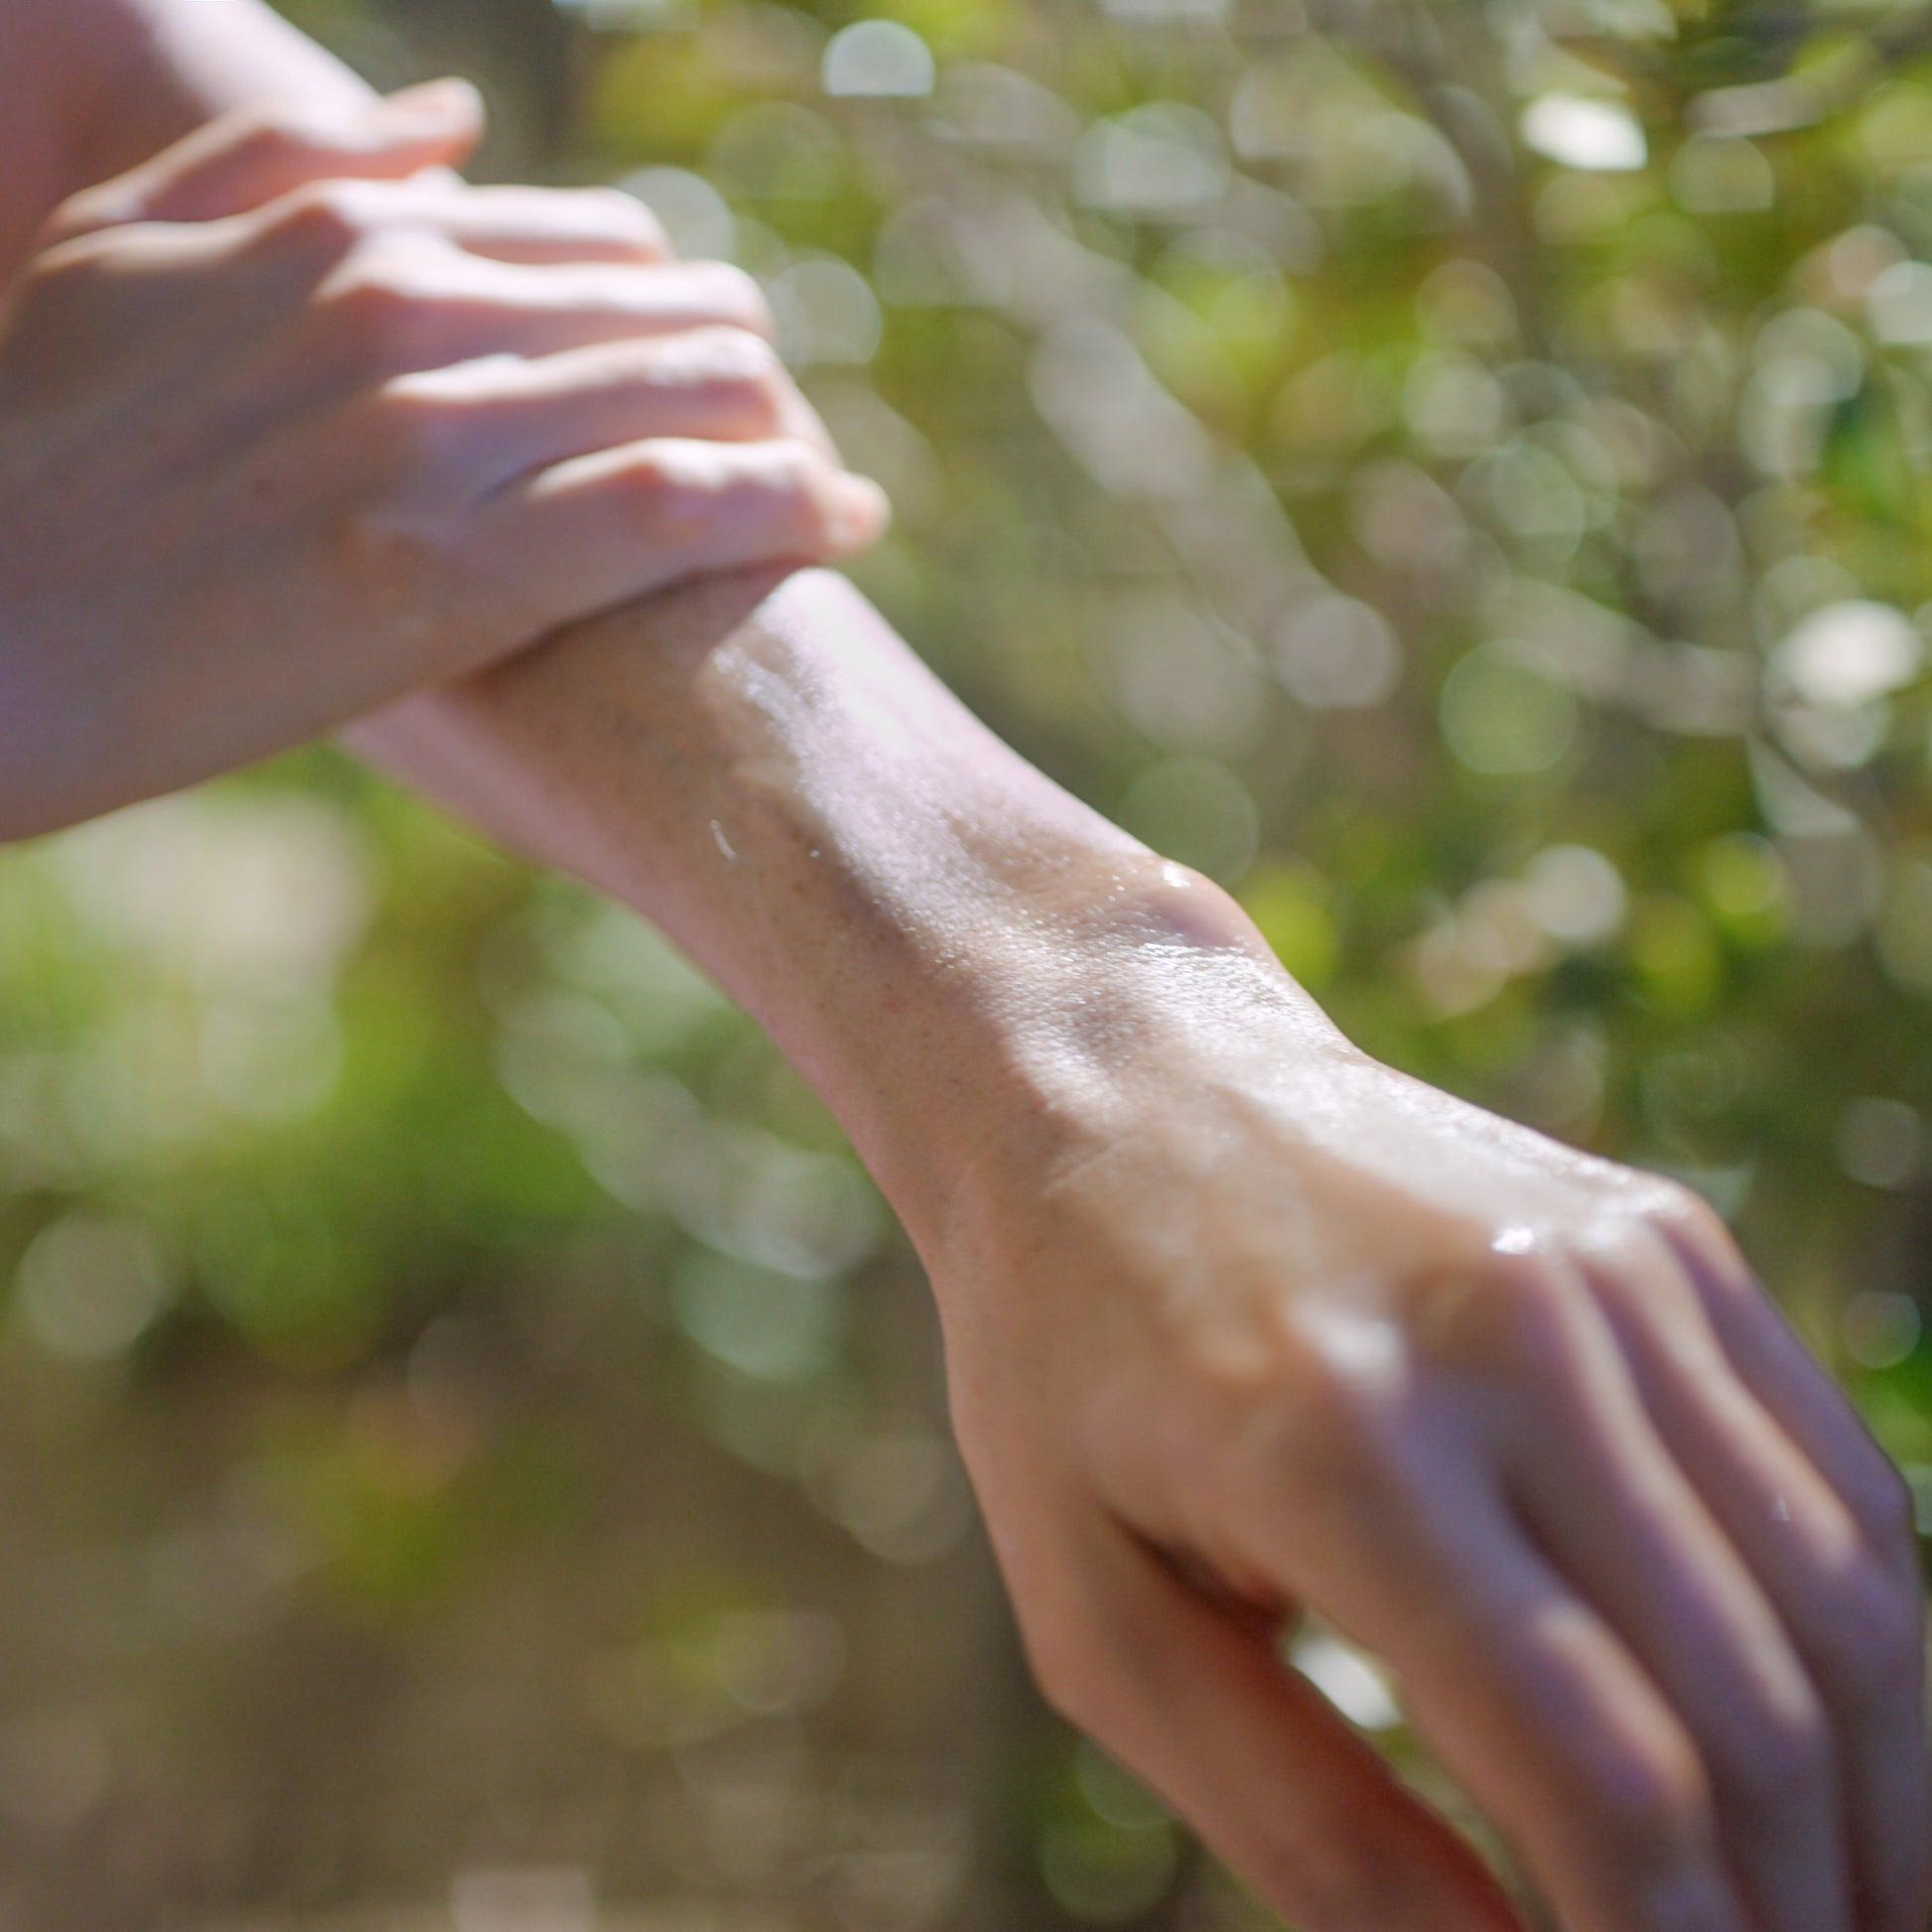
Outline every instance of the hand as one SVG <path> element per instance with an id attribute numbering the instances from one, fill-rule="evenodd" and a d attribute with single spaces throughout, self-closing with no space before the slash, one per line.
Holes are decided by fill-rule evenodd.
<path id="1" fill-rule="evenodd" d="M 1715 1216 L 1676 1186 L 1576 1154 L 1371 1063 L 1336 1037 L 1219 894 L 1167 884 L 1087 945 L 1064 1023 L 1035 1032 L 1005 1109 L 948 1117 L 956 1199 L 948 1232 L 924 1240 L 946 1323 L 956 1426 L 1043 1686 L 1063 1711 L 1162 1790 L 1271 1902 L 1310 1932 L 1495 1932 L 1517 1922 L 1480 1866 L 1276 1652 L 1283 1626 L 1309 1605 L 1392 1666 L 1415 1726 L 1506 1835 L 1575 1932 L 1923 1932 L 1927 1836 L 1918 1567 L 1903 1484 L 1750 1279 Z"/>
<path id="2" fill-rule="evenodd" d="M 620 193 L 466 188 L 441 166 L 461 159 L 479 133 L 475 95 L 447 82 L 330 122 L 251 114 L 228 118 L 63 208 L 0 316 L 0 838 L 46 830 L 274 752 L 406 692 L 493 661 L 569 621 L 682 578 L 749 561 L 828 559 L 857 550 L 880 533 L 886 509 L 876 486 L 847 475 L 767 345 L 768 315 L 750 278 L 725 265 L 672 263 L 647 211 Z"/>

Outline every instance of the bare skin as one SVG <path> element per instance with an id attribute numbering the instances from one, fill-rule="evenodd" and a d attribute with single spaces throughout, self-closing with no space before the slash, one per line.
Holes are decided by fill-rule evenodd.
<path id="1" fill-rule="evenodd" d="M 846 585 L 810 576 L 704 588 L 598 621 L 526 659 L 361 727 L 356 745 L 434 796 L 657 919 L 758 1017 L 836 1110 L 920 1247 L 944 1317 L 955 1422 L 1042 1685 L 1067 1713 L 1161 1788 L 1273 1904 L 1318 1932 L 1491 1931 L 1517 1922 L 1473 1858 L 1272 1652 L 1283 1620 L 1311 1605 L 1391 1663 L 1417 1725 L 1512 1841 L 1575 1932 L 1909 1932 L 1922 1924 L 1925 1839 L 1916 1560 L 1902 1484 L 1755 1286 L 1714 1215 L 1674 1185 L 1583 1156 L 1429 1090 L 1354 1051 L 1284 973 L 1234 903 L 1071 802 L 968 717 Z"/>
<path id="2" fill-rule="evenodd" d="M 1166 1793 L 1269 1901 L 1313 1932 L 1500 1932 L 1518 1921 L 1473 1855 L 1407 1794 L 1272 1649 L 1281 1622 L 1310 1604 L 1391 1663 L 1417 1724 L 1514 1845 L 1573 1932 L 1917 1932 L 1925 1917 L 1927 1845 L 1917 1568 L 1904 1489 L 1834 1387 L 1781 1322 L 1708 1210 L 1669 1184 L 1594 1161 L 1424 1089 L 1343 1041 L 1227 898 L 1088 813 L 980 728 L 845 584 L 810 572 L 714 581 L 598 619 L 509 665 L 394 708 L 356 732 L 357 748 L 482 824 L 654 917 L 763 1023 L 838 1113 L 921 1249 L 942 1310 L 957 1427 L 1041 1683 L 1068 1713 Z M 208 112 L 296 82 L 273 61 L 204 84 Z"/>
<path id="3" fill-rule="evenodd" d="M 237 113 L 60 207 L 0 309 L 0 708 L 19 724 L 0 769 L 0 837 L 40 832 L 265 756 L 411 690 L 477 668 L 613 603 L 724 565 L 847 556 L 878 536 L 886 510 L 876 486 L 849 476 L 768 345 L 769 316 L 751 278 L 727 265 L 671 262 L 654 219 L 621 193 L 468 188 L 440 165 L 464 158 L 482 125 L 474 93 L 445 83 L 378 105 Z"/>

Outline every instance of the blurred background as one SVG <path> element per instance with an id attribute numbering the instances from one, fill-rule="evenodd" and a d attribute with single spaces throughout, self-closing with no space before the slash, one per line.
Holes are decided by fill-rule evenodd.
<path id="1" fill-rule="evenodd" d="M 897 531 L 859 579 L 971 703 L 1069 787 L 1237 892 L 1288 963 L 1371 1051 L 1556 1134 L 1683 1176 L 1710 1196 L 1932 1503 L 1932 1351 L 1921 1340 L 1932 1215 L 1932 31 L 1919 4 L 1478 0 L 291 0 L 289 13 L 385 87 L 453 69 L 483 82 L 496 117 L 485 173 L 627 184 L 691 252 L 735 257 L 770 289 L 789 353 L 854 461 L 895 493 Z M 934 1336 L 916 1264 L 824 1113 L 759 1035 L 638 922 L 496 855 L 327 752 L 0 859 L 0 1928 L 590 1932 L 600 1928 L 1241 1928 L 1266 1923 L 1151 1800 L 1035 1702 L 945 1431 Z M 1314 1632 L 1298 1661 L 1429 1784 L 1372 1670 Z"/>

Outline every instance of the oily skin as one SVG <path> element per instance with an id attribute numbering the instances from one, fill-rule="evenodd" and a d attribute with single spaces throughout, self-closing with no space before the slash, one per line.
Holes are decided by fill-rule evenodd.
<path id="1" fill-rule="evenodd" d="M 231 114 L 55 210 L 0 311 L 0 713 L 16 723 L 0 772 L 0 837 L 40 832 L 265 756 L 421 685 L 476 668 L 611 603 L 728 564 L 844 556 L 876 538 L 886 515 L 877 487 L 849 476 L 775 357 L 762 296 L 737 268 L 671 261 L 653 218 L 619 192 L 468 188 L 449 172 L 481 131 L 472 90 L 446 83 L 371 104 Z"/>
<path id="2" fill-rule="evenodd" d="M 1281 971 L 1236 906 L 1087 812 L 980 728 L 848 586 L 810 573 L 717 579 L 583 624 L 530 656 L 394 708 L 355 732 L 357 748 L 460 811 L 655 917 L 763 1023 L 835 1109 L 915 1238 L 939 1298 L 959 1433 L 1040 1680 L 1065 1711 L 1165 1792 L 1271 1903 L 1316 1932 L 1499 1932 L 1517 1921 L 1479 1864 L 1272 1651 L 1281 1622 L 1311 1604 L 1393 1665 L 1418 1725 L 1507 1837 L 1574 1932 L 1913 1932 L 1924 1922 L 1926 1843 L 1917 1570 L 1903 1486 L 1696 1201 L 1437 1095 L 1356 1053 Z M 354 84 L 249 6 L 139 7 L 191 111 L 213 113 L 256 97 L 343 99 Z M 212 16 L 254 27 L 211 40 Z"/>
<path id="3" fill-rule="evenodd" d="M 1282 1623 L 1309 1605 L 1388 1661 L 1418 1727 L 1492 1819 L 1574 1932 L 1915 1932 L 1923 1924 L 1926 1851 L 1917 1565 L 1903 1485 L 1755 1285 L 1712 1214 L 1674 1185 L 1588 1158 L 1434 1092 L 1357 1053 L 1282 972 L 1236 905 L 1069 801 L 959 709 L 849 586 L 816 574 L 704 586 L 604 619 L 461 689 L 420 698 L 359 729 L 357 747 L 449 804 L 655 917 L 757 1015 L 838 1113 L 920 1248 L 944 1318 L 955 1425 L 1041 1683 L 1063 1710 L 1158 1786 L 1276 1907 L 1318 1932 L 1497 1932 L 1518 1922 L 1481 1865 L 1273 1653 Z"/>

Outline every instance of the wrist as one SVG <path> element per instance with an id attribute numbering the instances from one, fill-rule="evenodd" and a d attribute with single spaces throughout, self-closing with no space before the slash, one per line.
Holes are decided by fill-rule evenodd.
<path id="1" fill-rule="evenodd" d="M 1284 973 L 1244 911 L 1215 884 L 1148 852 L 1067 854 L 1040 882 L 986 891 L 975 908 L 973 943 L 962 949 L 914 960 L 885 1004 L 916 1016 L 902 1048 L 892 1044 L 893 1026 L 873 1030 L 874 1050 L 844 1058 L 867 1069 L 869 1094 L 847 1123 L 937 1278 L 953 1273 L 944 1259 L 960 1248 L 978 1248 L 1018 1205 L 1038 1204 L 1059 1176 L 1130 1141 L 1146 1142 L 1213 1092 L 1253 1090 L 1260 1081 L 1314 1105 L 1322 1082 L 1365 1062 L 1311 998 Z"/>

